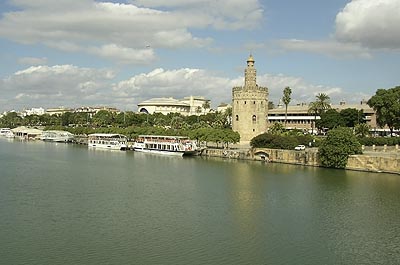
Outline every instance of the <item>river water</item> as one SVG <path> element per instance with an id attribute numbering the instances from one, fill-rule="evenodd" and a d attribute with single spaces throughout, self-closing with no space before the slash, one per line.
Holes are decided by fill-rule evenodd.
<path id="1" fill-rule="evenodd" d="M 263 164 L 256 162 L 216 159 L 167 157 L 133 152 L 90 150 L 85 146 L 37 142 L 10 141 L 0 138 L 0 264 L 26 264 L 194 264 L 400 264 L 400 175 L 355 172 L 277 164 Z"/>

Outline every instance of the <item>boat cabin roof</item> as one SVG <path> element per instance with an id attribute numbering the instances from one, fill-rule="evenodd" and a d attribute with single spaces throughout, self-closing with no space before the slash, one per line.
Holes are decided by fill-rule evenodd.
<path id="1" fill-rule="evenodd" d="M 149 139 L 147 138 L 158 139 L 188 139 L 188 137 L 184 136 L 170 136 L 154 135 L 139 135 L 139 138 L 144 138 Z"/>
<path id="2" fill-rule="evenodd" d="M 89 137 L 96 137 L 111 138 L 116 138 L 120 137 L 122 138 L 127 136 L 120 134 L 101 133 L 95 133 L 93 134 L 89 134 Z"/>

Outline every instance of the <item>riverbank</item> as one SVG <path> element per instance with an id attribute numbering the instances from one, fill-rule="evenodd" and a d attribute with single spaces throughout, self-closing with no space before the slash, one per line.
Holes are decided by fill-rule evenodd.
<path id="1" fill-rule="evenodd" d="M 289 164 L 308 166 L 320 167 L 319 161 L 318 150 L 317 148 L 309 148 L 303 151 L 288 150 L 261 148 L 257 148 L 253 149 L 249 148 L 236 148 L 230 149 L 208 148 L 202 152 L 202 156 L 227 158 L 232 159 L 240 159 Z M 400 174 L 400 150 L 393 150 L 389 152 L 368 151 L 361 155 L 353 155 L 349 156 L 346 168 L 347 170 L 351 170 L 371 172 L 380 172 L 396 174 Z"/>

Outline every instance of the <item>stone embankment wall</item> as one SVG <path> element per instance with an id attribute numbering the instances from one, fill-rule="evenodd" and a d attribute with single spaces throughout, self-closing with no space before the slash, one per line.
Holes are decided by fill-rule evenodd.
<path id="1" fill-rule="evenodd" d="M 273 149 L 260 148 L 254 149 L 210 149 L 208 148 L 202 151 L 202 156 L 252 160 L 270 162 L 293 164 L 309 166 L 320 166 L 319 161 L 318 153 L 316 148 L 308 149 L 304 151 Z M 400 153 L 398 149 L 396 152 L 382 154 L 382 153 L 368 153 L 361 155 L 353 155 L 349 157 L 346 169 L 353 170 L 380 172 L 395 173 L 400 174 Z"/>
<path id="2" fill-rule="evenodd" d="M 360 155 L 353 155 L 349 157 L 346 169 L 366 171 L 380 172 L 395 173 L 400 174 L 400 153 L 399 155 L 387 156 L 382 156 Z"/>

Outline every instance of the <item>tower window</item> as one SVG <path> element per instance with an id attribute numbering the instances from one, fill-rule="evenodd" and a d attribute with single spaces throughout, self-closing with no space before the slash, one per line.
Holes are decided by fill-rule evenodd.
<path id="1" fill-rule="evenodd" d="M 256 104 L 256 101 L 253 101 L 253 104 Z"/>
<path id="2" fill-rule="evenodd" d="M 239 121 L 239 115 L 236 115 L 236 121 Z"/>
<path id="3" fill-rule="evenodd" d="M 257 118 L 256 119 L 256 115 L 253 115 L 252 117 L 252 121 L 255 122 L 256 122 Z"/>
<path id="4" fill-rule="evenodd" d="M 244 101 L 244 105 L 245 104 L 248 102 Z"/>

